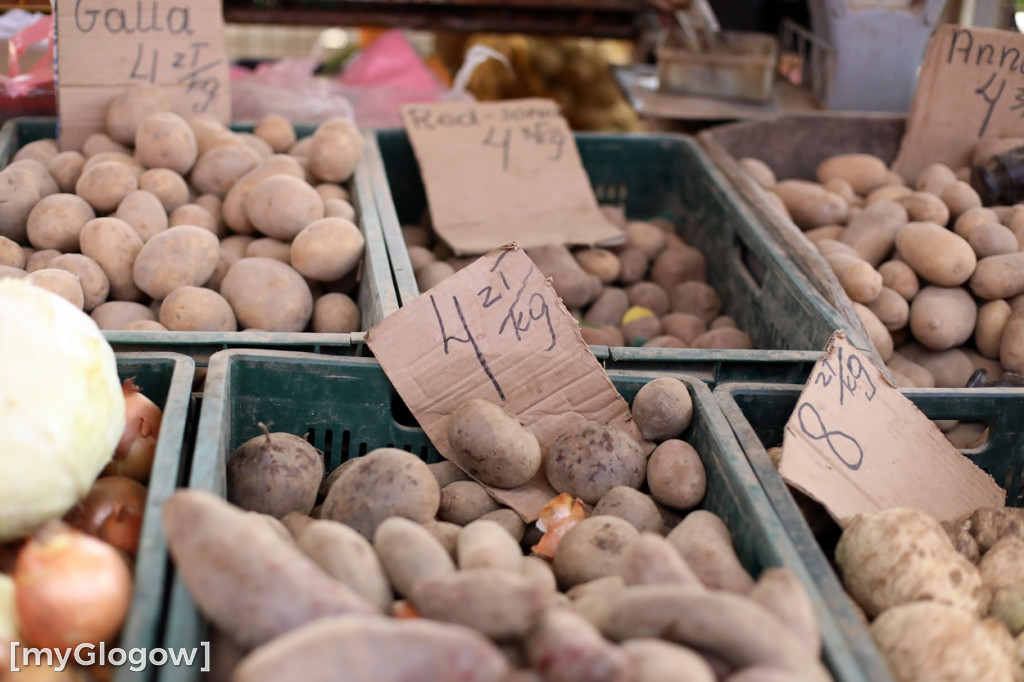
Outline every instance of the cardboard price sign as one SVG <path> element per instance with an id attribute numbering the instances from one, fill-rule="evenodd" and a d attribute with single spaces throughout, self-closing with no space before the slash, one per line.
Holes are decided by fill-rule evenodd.
<path id="1" fill-rule="evenodd" d="M 1015 31 L 945 25 L 939 28 L 929 41 L 914 99 L 909 112 L 907 127 L 897 158 L 893 165 L 894 170 L 912 182 L 928 163 L 941 162 L 955 169 L 970 164 L 973 148 L 981 139 L 1024 136 L 1024 35 Z"/>
<path id="2" fill-rule="evenodd" d="M 446 432 L 448 415 L 469 398 L 480 398 L 498 404 L 531 429 L 544 451 L 569 427 L 583 420 L 593 420 L 619 427 L 638 442 L 647 454 L 655 445 L 645 440 L 632 420 L 629 407 L 580 336 L 578 325 L 562 305 L 550 284 L 520 248 L 513 246 L 488 254 L 431 289 L 368 331 L 366 341 L 388 377 L 438 451 L 458 466 L 461 460 L 448 443 Z M 557 494 L 547 482 L 542 469 L 531 483 L 514 489 L 487 488 L 494 497 L 518 512 L 527 522 L 536 520 L 542 507 Z"/>
<path id="3" fill-rule="evenodd" d="M 481 254 L 515 241 L 524 248 L 548 244 L 592 245 L 623 239 L 622 232 L 608 221 L 600 210 L 568 126 L 554 102 L 542 98 L 499 102 L 407 105 L 402 108 L 403 121 L 420 166 L 435 231 L 460 255 Z"/>
<path id="4" fill-rule="evenodd" d="M 106 111 L 111 100 L 123 89 L 140 85 L 155 85 L 166 89 L 175 112 L 184 115 L 210 114 L 225 124 L 230 122 L 230 88 L 227 53 L 224 46 L 221 4 L 202 0 L 60 0 L 56 5 L 58 102 L 60 146 L 65 150 L 78 150 L 89 135 L 104 130 Z"/>
<path id="5" fill-rule="evenodd" d="M 951 445 L 936 426 L 880 374 L 879 370 L 850 343 L 843 332 L 835 332 L 815 368 L 785 429 L 783 456 L 779 471 L 786 482 L 821 503 L 842 526 L 855 515 L 897 507 L 916 508 L 942 521 L 952 521 L 981 507 L 1004 506 L 1006 493 L 995 481 Z"/>

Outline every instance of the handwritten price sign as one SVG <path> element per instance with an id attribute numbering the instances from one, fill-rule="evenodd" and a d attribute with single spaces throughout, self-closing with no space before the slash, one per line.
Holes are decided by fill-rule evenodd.
<path id="1" fill-rule="evenodd" d="M 622 238 L 622 233 L 608 222 L 599 209 L 571 133 L 554 102 L 539 98 L 503 102 L 406 105 L 402 111 L 404 124 L 419 163 L 429 203 L 434 230 L 459 254 L 481 254 L 513 241 L 524 247 L 558 243 L 591 245 Z"/>
<path id="2" fill-rule="evenodd" d="M 952 520 L 983 506 L 1002 506 L 1006 493 L 986 474 L 954 448 L 936 426 L 890 383 L 847 341 L 844 333 L 836 331 L 818 362 L 785 429 L 783 456 L 779 471 L 787 483 L 822 503 L 841 525 L 858 513 L 868 513 L 895 507 L 917 508 L 943 520 Z"/>
<path id="3" fill-rule="evenodd" d="M 920 81 L 909 113 L 907 130 L 893 168 L 912 181 L 929 162 L 942 162 L 956 168 L 970 163 L 973 149 L 980 139 L 1024 136 L 1024 34 L 1013 31 L 947 25 L 939 28 L 930 40 L 921 71 Z"/>
<path id="4" fill-rule="evenodd" d="M 567 313 L 551 286 L 524 252 L 516 247 L 507 247 L 489 254 L 450 277 L 382 321 L 367 333 L 367 343 L 399 394 L 440 453 L 458 465 L 461 460 L 446 441 L 447 416 L 466 399 L 479 398 L 498 404 L 529 426 L 545 451 L 567 428 L 584 419 L 613 424 L 627 432 L 650 453 L 654 445 L 644 440 L 630 417 L 629 408 L 582 339 L 576 321 Z M 541 473 L 532 483 L 513 490 L 491 489 L 492 494 L 531 522 L 555 493 Z"/>
<path id="5" fill-rule="evenodd" d="M 154 85 L 167 89 L 176 112 L 183 115 L 211 114 L 224 123 L 230 123 L 230 102 L 228 64 L 223 38 L 223 22 L 220 3 L 198 0 L 75 0 L 57 3 L 56 16 L 60 126 L 60 142 L 63 149 L 78 149 L 90 134 L 103 130 L 106 111 L 111 100 L 123 89 L 140 85 Z"/>

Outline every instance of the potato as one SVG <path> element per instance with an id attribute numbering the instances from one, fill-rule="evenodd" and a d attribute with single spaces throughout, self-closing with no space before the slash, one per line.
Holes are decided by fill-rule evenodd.
<path id="1" fill-rule="evenodd" d="M 0 280 L 9 278 L 20 279 L 24 278 L 28 273 L 24 270 L 4 265 L 0 265 Z"/>
<path id="2" fill-rule="evenodd" d="M 748 594 L 754 585 L 754 581 L 744 568 L 735 553 L 729 531 L 722 519 L 709 511 L 699 509 L 689 513 L 666 537 L 706 587 L 717 590 L 723 590 L 744 595 Z"/>
<path id="3" fill-rule="evenodd" d="M 438 483 L 439 487 L 443 490 L 443 488 L 451 483 L 458 481 L 466 481 L 471 480 L 469 476 L 453 463 L 447 460 L 440 460 L 440 461 L 428 464 L 428 466 Z"/>
<path id="4" fill-rule="evenodd" d="M 324 476 L 324 466 L 322 454 L 303 438 L 285 432 L 271 433 L 264 429 L 264 433 L 247 441 L 234 450 L 228 458 L 226 468 L 228 501 L 243 509 L 267 514 L 277 519 L 292 511 L 308 514 L 315 504 L 320 483 Z"/>
<path id="5" fill-rule="evenodd" d="M 954 232 L 965 239 L 969 239 L 970 236 L 977 227 L 985 223 L 992 222 L 999 223 L 1000 221 L 996 212 L 989 208 L 975 207 L 966 211 L 958 217 L 954 223 Z"/>
<path id="6" fill-rule="evenodd" d="M 191 183 L 199 194 L 210 194 L 223 198 L 238 179 L 256 167 L 262 158 L 258 153 L 245 146 L 219 146 L 211 149 L 198 156 L 190 176 Z"/>
<path id="7" fill-rule="evenodd" d="M 997 255 L 1015 253 L 1018 249 L 1018 243 L 1017 238 L 1011 230 L 996 222 L 986 222 L 976 227 L 967 239 L 979 259 Z"/>
<path id="8" fill-rule="evenodd" d="M 394 448 L 378 448 L 348 465 L 330 489 L 323 504 L 323 517 L 346 523 L 367 538 L 373 537 L 377 527 L 383 520 L 392 516 L 401 516 L 419 522 L 430 521 L 437 513 L 440 502 L 440 490 L 426 463 L 414 455 Z"/>
<path id="9" fill-rule="evenodd" d="M 218 236 L 224 236 L 224 232 L 214 216 L 206 209 L 197 204 L 191 203 L 179 206 L 167 216 L 167 227 L 174 227 L 180 225 L 194 225 L 202 228 Z"/>
<path id="10" fill-rule="evenodd" d="M 1020 508 L 1005 507 L 995 508 L 990 507 L 977 509 L 969 518 L 968 524 L 982 554 L 986 553 L 998 542 L 1004 538 L 1011 537 L 1024 538 L 1024 511 Z"/>
<path id="11" fill-rule="evenodd" d="M 252 240 L 246 247 L 245 252 L 245 257 L 250 258 L 270 258 L 291 266 L 291 245 L 287 242 L 267 237 Z"/>
<path id="12" fill-rule="evenodd" d="M 317 281 L 333 281 L 341 278 L 350 272 L 358 263 L 363 255 L 365 239 L 357 226 L 349 221 L 341 218 L 322 218 L 307 225 L 296 235 L 292 244 L 292 264 L 299 273 Z"/>
<path id="13" fill-rule="evenodd" d="M 441 520 L 463 526 L 487 514 L 500 509 L 500 505 L 495 501 L 479 483 L 469 480 L 464 481 L 453 481 L 441 489 L 438 516 Z"/>
<path id="14" fill-rule="evenodd" d="M 910 195 L 915 190 L 902 184 L 894 184 L 888 183 L 875 189 L 866 196 L 866 204 L 870 205 L 876 201 L 885 200 L 899 201 L 905 197 Z"/>
<path id="15" fill-rule="evenodd" d="M 953 170 L 944 164 L 940 163 L 931 163 L 924 168 L 918 176 L 915 184 L 915 188 L 920 191 L 928 192 L 938 196 L 942 189 L 946 185 L 957 181 L 956 176 Z"/>
<path id="16" fill-rule="evenodd" d="M 105 163 L 113 163 L 118 164 L 126 168 L 135 178 L 137 183 L 145 169 L 129 152 L 125 153 L 113 151 L 101 152 L 87 158 L 82 169 L 83 174 L 98 165 Z"/>
<path id="17" fill-rule="evenodd" d="M 137 86 L 121 90 L 113 99 L 106 110 L 105 123 L 106 131 L 113 140 L 126 145 L 135 143 L 136 132 L 143 119 L 154 113 L 171 111 L 172 105 L 169 95 L 164 89 L 154 86 Z"/>
<path id="18" fill-rule="evenodd" d="M 869 263 L 858 256 L 837 252 L 824 256 L 840 284 L 853 301 L 859 303 L 869 303 L 874 300 L 880 295 L 882 287 L 882 276 Z"/>
<path id="19" fill-rule="evenodd" d="M 927 192 L 913 192 L 898 201 L 906 209 L 909 221 L 920 222 L 929 222 L 944 226 L 950 221 L 950 211 L 947 205 L 935 194 Z"/>
<path id="20" fill-rule="evenodd" d="M 523 520 L 515 511 L 505 508 L 501 508 L 480 516 L 478 520 L 485 521 L 490 521 L 496 523 L 514 539 L 517 543 L 521 542 L 525 533 L 526 526 Z M 554 581 L 552 574 L 552 584 Z"/>
<path id="21" fill-rule="evenodd" d="M 358 306 L 348 295 L 341 293 L 329 293 L 321 296 L 315 300 L 312 317 L 312 331 L 318 333 L 347 333 L 359 331 L 361 324 L 361 314 Z"/>
<path id="22" fill-rule="evenodd" d="M 898 680 L 932 680 L 939 682 L 970 679 L 995 681 L 1013 679 L 1017 664 L 982 621 L 961 610 L 933 601 L 922 601 L 891 608 L 870 625 L 871 635 Z"/>
<path id="23" fill-rule="evenodd" d="M 938 352 L 929 350 L 918 344 L 904 344 L 900 349 L 901 353 L 909 359 L 923 367 L 933 375 L 936 388 L 964 388 L 974 369 L 973 364 L 969 357 L 960 349 L 953 349 Z"/>
<path id="24" fill-rule="evenodd" d="M 198 146 L 194 132 L 185 120 L 175 113 L 164 111 L 147 115 L 139 123 L 135 136 L 135 156 L 146 168 L 166 168 L 183 175 L 187 174 L 196 162 L 198 155 Z"/>
<path id="25" fill-rule="evenodd" d="M 688 281 L 675 285 L 669 292 L 672 312 L 693 314 L 703 319 L 706 324 L 718 316 L 722 308 L 722 302 L 714 288 L 704 282 Z"/>
<path id="26" fill-rule="evenodd" d="M 341 183 L 349 179 L 362 158 L 364 142 L 358 128 L 349 119 L 333 118 L 320 124 L 312 136 L 309 158 L 310 169 L 315 177 L 321 181 Z"/>
<path id="27" fill-rule="evenodd" d="M 909 304 L 900 294 L 893 290 L 883 286 L 879 296 L 867 306 L 890 333 L 904 328 L 909 320 Z"/>
<path id="28" fill-rule="evenodd" d="M 613 326 L 607 325 L 599 328 L 584 326 L 580 328 L 581 336 L 587 345 L 617 347 L 626 345 L 625 337 L 619 329 Z"/>
<path id="29" fill-rule="evenodd" d="M 845 529 L 836 548 L 836 558 L 846 589 L 871 618 L 896 606 L 923 599 L 945 603 L 979 616 L 986 612 L 990 597 L 976 568 L 955 550 L 942 526 L 930 516 L 915 510 L 897 508 L 856 516 Z"/>
<path id="30" fill-rule="evenodd" d="M 60 255 L 50 260 L 49 267 L 67 271 L 77 277 L 83 293 L 83 308 L 86 312 L 90 312 L 105 301 L 109 292 L 109 280 L 98 263 L 90 258 L 82 255 L 73 253 Z"/>
<path id="31" fill-rule="evenodd" d="M 885 163 L 879 158 L 869 154 L 849 153 L 830 157 L 818 165 L 816 175 L 818 182 L 824 184 L 833 179 L 837 178 L 847 181 L 857 194 L 865 195 L 886 183 L 888 170 Z"/>
<path id="32" fill-rule="evenodd" d="M 372 544 L 362 536 L 344 524 L 323 520 L 313 520 L 306 517 L 302 530 L 295 534 L 296 543 L 300 550 L 329 575 L 347 586 L 383 611 L 390 609 L 393 599 L 392 587 Z"/>
<path id="33" fill-rule="evenodd" d="M 600 632 L 586 619 L 566 608 L 551 608 L 544 612 L 536 628 L 525 641 L 525 652 L 531 667 L 543 675 L 544 680 L 611 682 L 625 682 L 631 679 L 629 658 L 623 650 L 603 638 Z"/>
<path id="34" fill-rule="evenodd" d="M 982 203 L 978 194 L 967 181 L 958 180 L 944 186 L 939 194 L 940 199 L 946 204 L 949 209 L 951 217 L 955 219 L 961 214 L 972 208 L 982 207 Z"/>
<path id="35" fill-rule="evenodd" d="M 258 166 L 244 175 L 235 182 L 224 198 L 222 206 L 222 216 L 224 221 L 233 232 L 240 234 L 252 234 L 254 228 L 248 217 L 246 209 L 248 198 L 253 189 L 264 180 L 279 174 L 289 175 L 304 181 L 305 171 L 295 158 L 287 155 L 275 155 L 261 161 Z"/>
<path id="36" fill-rule="evenodd" d="M 567 531 L 558 544 L 553 563 L 554 571 L 560 585 L 565 589 L 600 578 L 618 574 L 622 559 L 632 542 L 640 536 L 633 524 L 613 516 L 592 516 L 579 522 Z"/>
<path id="37" fill-rule="evenodd" d="M 827 190 L 817 183 L 801 180 L 785 180 L 774 184 L 773 192 L 780 197 L 792 219 L 803 231 L 825 225 L 840 224 L 846 221 L 849 211 L 847 203 L 841 196 Z"/>
<path id="38" fill-rule="evenodd" d="M 770 567 L 763 571 L 749 594 L 749 598 L 777 617 L 815 653 L 820 655 L 822 644 L 822 637 L 818 624 L 813 603 L 803 584 L 793 570 L 786 567 Z"/>
<path id="39" fill-rule="evenodd" d="M 107 152 L 116 152 L 127 155 L 131 153 L 131 148 L 124 144 L 119 143 L 105 133 L 97 132 L 88 136 L 82 144 L 82 153 L 86 159 Z"/>
<path id="40" fill-rule="evenodd" d="M 523 555 L 518 543 L 500 524 L 490 520 L 478 519 L 465 526 L 460 533 L 457 540 L 457 562 L 460 570 L 483 568 L 493 568 L 518 573 L 522 565 Z"/>
<path id="41" fill-rule="evenodd" d="M 789 671 L 796 679 L 823 682 L 831 679 L 817 655 L 774 616 L 749 599 L 727 592 L 705 590 L 701 588 L 658 585 L 637 585 L 624 587 L 616 596 L 602 633 L 614 641 L 641 638 L 665 637 L 674 642 L 693 648 L 722 661 L 730 668 L 742 668 L 763 665 Z"/>
<path id="42" fill-rule="evenodd" d="M 113 212 L 124 198 L 138 189 L 138 181 L 134 172 L 128 167 L 120 163 L 109 161 L 94 165 L 84 170 L 76 185 L 75 192 L 79 196 L 87 201 L 97 214 L 107 214 Z"/>
<path id="43" fill-rule="evenodd" d="M 99 305 L 92 311 L 91 316 L 101 330 L 120 330 L 132 323 L 140 321 L 155 321 L 155 314 L 149 307 L 136 302 L 118 301 L 108 301 Z"/>
<path id="44" fill-rule="evenodd" d="M 0 236 L 0 265 L 20 269 L 24 269 L 28 260 L 21 246 L 9 238 Z"/>
<path id="45" fill-rule="evenodd" d="M 880 265 L 877 270 L 882 276 L 883 286 L 894 290 L 909 302 L 916 296 L 921 287 L 916 274 L 911 267 L 902 261 L 890 260 Z"/>
<path id="46" fill-rule="evenodd" d="M 324 214 L 323 203 L 316 191 L 305 181 L 290 175 L 279 174 L 270 177 L 255 185 L 249 193 L 245 202 L 246 215 L 251 225 L 261 233 L 267 236 L 287 241 L 293 239 L 307 226 L 323 218 Z"/>
<path id="47" fill-rule="evenodd" d="M 596 275 L 604 285 L 610 284 L 618 279 L 621 272 L 621 264 L 617 255 L 606 249 L 594 248 L 577 251 L 575 256 L 581 267 L 587 273 Z"/>
<path id="48" fill-rule="evenodd" d="M 484 484 L 500 488 L 513 488 L 526 484 L 536 475 L 540 468 L 542 459 L 541 448 L 534 434 L 515 417 L 494 403 L 480 399 L 470 399 L 460 404 L 449 416 L 446 426 L 447 437 L 454 452 L 458 453 L 461 465 L 470 475 Z"/>
<path id="49" fill-rule="evenodd" d="M 237 682 L 268 682 L 294 677 L 310 682 L 325 682 L 336 679 L 341 669 L 349 682 L 378 682 L 382 680 L 458 680 L 466 682 L 510 682 L 509 665 L 500 649 L 479 634 L 465 627 L 422 620 L 367 619 L 348 616 L 339 618 L 327 618 L 289 633 L 253 652 L 240 663 L 232 675 Z"/>
<path id="50" fill-rule="evenodd" d="M 974 334 L 975 338 L 975 344 L 979 352 L 987 358 L 998 359 L 1003 334 L 1012 314 L 1011 306 L 1004 300 L 1000 299 L 987 302 L 979 308 Z"/>
<path id="51" fill-rule="evenodd" d="M 921 277 L 938 286 L 953 287 L 968 282 L 978 262 L 973 250 L 966 240 L 938 224 L 925 222 L 910 222 L 900 229 L 896 236 L 896 248 L 900 256 Z"/>
<path id="52" fill-rule="evenodd" d="M 457 539 L 462 527 L 455 524 L 443 521 L 434 520 L 421 524 L 413 524 L 420 525 L 430 533 L 443 547 L 448 553 L 453 562 L 456 558 L 457 546 Z"/>
<path id="53" fill-rule="evenodd" d="M 85 163 L 85 157 L 78 151 L 67 151 L 58 154 L 50 158 L 46 163 L 47 169 L 59 187 L 60 192 L 67 193 L 72 193 Z"/>
<path id="54" fill-rule="evenodd" d="M 154 168 L 145 171 L 138 179 L 138 188 L 154 195 L 159 199 L 164 208 L 165 212 L 169 214 L 189 201 L 190 195 L 188 185 L 181 175 L 172 170 L 164 168 Z"/>
<path id="55" fill-rule="evenodd" d="M 850 221 L 840 238 L 842 243 L 852 246 L 857 254 L 876 268 L 893 250 L 896 232 L 907 222 L 907 211 L 897 202 L 886 200 L 881 200 L 872 204 Z"/>
<path id="56" fill-rule="evenodd" d="M 263 116 L 254 129 L 254 134 L 267 142 L 275 153 L 285 153 L 296 142 L 296 132 L 291 122 L 283 116 L 271 113 Z"/>
<path id="57" fill-rule="evenodd" d="M 1024 307 L 1013 312 L 1004 329 L 1001 341 L 999 359 L 1006 371 L 1024 374 Z"/>
<path id="58" fill-rule="evenodd" d="M 234 332 L 238 330 L 237 321 L 230 305 L 221 295 L 210 289 L 187 285 L 174 288 L 160 304 L 159 321 L 170 331 L 193 331 Z"/>
<path id="59" fill-rule="evenodd" d="M 33 173 L 23 168 L 7 168 L 0 172 L 0 235 L 19 243 L 26 242 L 26 226 L 28 217 L 33 207 L 43 196 L 38 179 Z"/>
<path id="60" fill-rule="evenodd" d="M 340 218 L 354 222 L 357 214 L 354 207 L 347 201 L 340 199 L 326 199 L 324 202 L 324 216 L 331 218 Z"/>
<path id="61" fill-rule="evenodd" d="M 82 229 L 86 223 L 96 217 L 92 207 L 85 201 L 76 195 L 58 193 L 42 198 L 32 209 L 27 218 L 26 225 L 26 235 L 29 241 L 36 249 L 54 249 L 64 252 L 76 251 L 80 249 L 79 237 Z"/>
<path id="62" fill-rule="evenodd" d="M 669 313 L 661 318 L 664 333 L 680 339 L 685 344 L 689 344 L 707 331 L 706 322 L 700 317 L 686 313 Z"/>
<path id="63" fill-rule="evenodd" d="M 716 329 L 711 329 L 692 341 L 692 348 L 709 349 L 753 349 L 753 343 L 749 336 L 744 332 L 733 327 L 723 327 Z"/>
<path id="64" fill-rule="evenodd" d="M 650 280 L 667 291 L 676 285 L 683 282 L 692 281 L 702 282 L 707 280 L 707 265 L 703 254 L 697 249 L 687 246 L 675 246 L 663 250 L 654 260 L 651 267 Z"/>
<path id="65" fill-rule="evenodd" d="M 826 257 L 837 254 L 841 254 L 863 259 L 857 251 L 851 246 L 835 240 L 825 239 L 821 239 L 815 245 L 820 254 Z"/>
<path id="66" fill-rule="evenodd" d="M 125 301 L 141 301 L 145 295 L 135 284 L 133 274 L 133 266 L 144 245 L 141 238 L 130 225 L 117 218 L 106 217 L 91 220 L 84 225 L 79 236 L 81 252 L 98 263 L 108 278 L 110 296 L 115 299 Z"/>
<path id="67" fill-rule="evenodd" d="M 628 296 L 624 290 L 617 287 L 610 286 L 605 288 L 592 304 L 582 320 L 589 325 L 600 326 L 619 326 L 629 307 Z"/>
<path id="68" fill-rule="evenodd" d="M 126 195 L 120 203 L 114 216 L 131 225 L 142 238 L 144 242 L 148 242 L 152 237 L 168 228 L 168 217 L 159 198 L 155 195 L 144 190 L 137 190 Z"/>
<path id="69" fill-rule="evenodd" d="M 134 261 L 133 270 L 134 280 L 139 289 L 156 300 L 162 300 L 176 288 L 188 286 L 197 287 L 203 285 L 212 275 L 216 267 L 219 251 L 219 243 L 215 235 L 197 226 L 180 225 L 158 233 L 145 243 Z"/>
<path id="70" fill-rule="evenodd" d="M 373 537 L 373 544 L 391 583 L 398 594 L 406 597 L 410 596 L 415 585 L 421 580 L 452 574 L 457 570 L 449 552 L 427 528 L 411 520 L 400 517 L 392 517 L 384 520 L 379 524 Z"/>
<path id="71" fill-rule="evenodd" d="M 662 585 L 702 586 L 701 581 L 681 557 L 672 544 L 658 533 L 644 532 L 630 544 L 625 553 L 620 568 L 625 585 L 657 584 Z"/>
<path id="72" fill-rule="evenodd" d="M 633 682 L 661 682 L 665 680 L 677 678 L 693 682 L 716 682 L 715 673 L 702 656 L 684 647 L 657 638 L 633 638 L 622 643 L 622 648 L 629 658 Z M 770 680 L 749 680 L 745 682 L 773 682 Z M 732 677 L 726 682 L 734 682 Z M 787 682 L 781 678 L 778 682 Z"/>
<path id="73" fill-rule="evenodd" d="M 1011 298 L 1024 292 L 1024 252 L 1016 252 L 1000 255 L 990 256 L 979 260 L 970 280 L 970 287 L 974 294 L 980 298 L 987 300 L 1004 299 Z"/>
<path id="74" fill-rule="evenodd" d="M 646 341 L 642 347 L 667 348 L 687 348 L 689 345 L 677 337 L 667 334 L 663 334 Z"/>
<path id="75" fill-rule="evenodd" d="M 759 159 L 750 157 L 739 159 L 738 164 L 757 184 L 766 189 L 771 188 L 776 182 L 775 174 L 767 164 Z"/>
<path id="76" fill-rule="evenodd" d="M 54 268 L 44 268 L 28 274 L 23 279 L 27 282 L 56 294 L 68 301 L 80 310 L 84 309 L 84 294 L 77 276 L 68 271 Z"/>
<path id="77" fill-rule="evenodd" d="M 626 234 L 627 244 L 631 247 L 639 250 L 646 256 L 648 260 L 652 260 L 665 248 L 667 240 L 664 232 L 657 227 L 647 222 L 637 221 L 630 221 L 626 227 Z"/>
<path id="78" fill-rule="evenodd" d="M 937 351 L 947 350 L 961 345 L 969 339 L 974 330 L 977 316 L 977 308 L 970 294 L 960 287 L 949 288 L 932 286 L 923 287 L 910 306 L 910 327 L 915 339 L 927 348 Z"/>
<path id="79" fill-rule="evenodd" d="M 15 162 L 25 159 L 31 159 L 44 164 L 50 159 L 58 153 L 57 141 L 52 138 L 43 138 L 28 143 L 21 146 L 13 156 L 12 161 Z"/>
<path id="80" fill-rule="evenodd" d="M 333 614 L 355 613 L 378 614 L 377 608 L 340 582 L 329 577 L 289 541 L 283 539 L 265 524 L 253 522 L 247 513 L 212 494 L 198 490 L 179 489 L 168 498 L 161 511 L 169 549 L 177 570 L 201 612 L 242 647 L 255 647 L 303 624 Z"/>
<path id="81" fill-rule="evenodd" d="M 600 498 L 593 511 L 594 516 L 602 515 L 613 516 L 626 520 L 640 532 L 650 531 L 660 533 L 662 528 L 662 521 L 660 513 L 653 500 L 647 495 L 634 488 L 626 486 L 618 486 L 611 489 Z"/>
<path id="82" fill-rule="evenodd" d="M 313 315 L 313 297 L 308 285 L 299 273 L 283 263 L 269 258 L 243 258 L 230 267 L 220 284 L 220 292 L 229 302 L 241 327 L 281 332 L 302 332 Z"/>
<path id="83" fill-rule="evenodd" d="M 662 377 L 644 384 L 635 396 L 631 410 L 634 421 L 646 439 L 658 442 L 680 436 L 689 426 L 693 412 L 693 403 L 687 385 L 677 379 Z"/>
<path id="84" fill-rule="evenodd" d="M 673 509 L 684 510 L 690 509 L 700 503 L 706 491 L 706 474 L 703 463 L 695 449 L 687 442 L 679 440 L 666 440 L 653 451 L 647 463 L 646 480 L 652 496 L 658 503 Z"/>
<path id="85" fill-rule="evenodd" d="M 5 168 L 9 170 L 20 169 L 27 170 L 33 174 L 38 181 L 40 190 L 41 197 L 43 197 L 60 192 L 59 187 L 54 179 L 49 173 L 44 164 L 37 160 L 33 159 L 23 159 L 11 163 Z"/>
<path id="86" fill-rule="evenodd" d="M 909 378 L 916 387 L 925 388 L 935 388 L 935 378 L 929 371 L 920 365 L 910 360 L 898 352 L 894 352 L 887 362 L 889 368 Z"/>
<path id="87" fill-rule="evenodd" d="M 612 426 L 590 421 L 582 421 L 564 432 L 551 446 L 546 456 L 544 465 L 547 478 L 556 491 L 569 493 L 589 504 L 594 504 L 611 488 L 622 485 L 638 488 L 643 483 L 646 469 L 646 457 L 638 444 L 622 431 Z M 594 456 L 600 450 L 601 456 Z"/>

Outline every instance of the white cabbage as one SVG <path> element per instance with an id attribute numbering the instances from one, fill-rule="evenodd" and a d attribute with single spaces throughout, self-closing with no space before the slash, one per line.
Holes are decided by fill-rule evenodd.
<path id="1" fill-rule="evenodd" d="M 18 279 L 0 279 L 0 543 L 28 535 L 50 519 L 59 518 L 85 494 L 110 459 L 125 427 L 125 403 L 113 351 L 92 319 L 61 297 Z"/>

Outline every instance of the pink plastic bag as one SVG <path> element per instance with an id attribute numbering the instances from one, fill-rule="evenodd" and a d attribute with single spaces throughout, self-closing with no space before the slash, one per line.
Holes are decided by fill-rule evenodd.
<path id="1" fill-rule="evenodd" d="M 10 98 L 27 96 L 35 90 L 44 89 L 52 90 L 54 81 L 53 58 L 53 15 L 46 15 L 19 32 L 8 41 L 9 57 L 8 76 L 0 75 L 0 83 Z M 20 58 L 33 44 L 46 41 L 48 48 L 44 56 L 37 61 L 26 73 L 21 73 Z"/>

